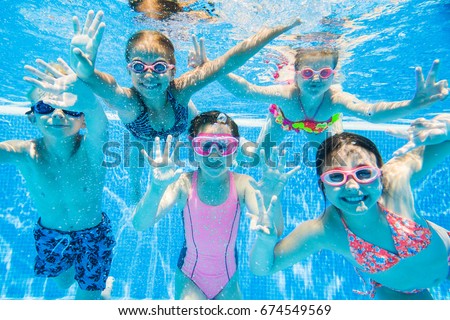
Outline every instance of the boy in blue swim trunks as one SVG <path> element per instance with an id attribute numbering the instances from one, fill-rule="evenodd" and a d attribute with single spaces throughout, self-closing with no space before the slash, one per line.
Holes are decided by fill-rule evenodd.
<path id="1" fill-rule="evenodd" d="M 59 60 L 59 64 L 50 65 L 41 60 L 37 60 L 38 64 L 45 69 L 46 73 L 29 66 L 25 68 L 39 79 L 26 77 L 23 79 L 35 86 L 28 96 L 32 104 L 31 110 L 27 112 L 28 119 L 41 133 L 42 137 L 30 140 L 13 140 L 0 142 L 0 163 L 8 163 L 15 164 L 21 172 L 25 179 L 34 204 L 39 214 L 34 233 L 37 255 L 35 262 L 35 276 L 52 278 L 63 288 L 68 288 L 76 280 L 78 284 L 76 299 L 99 299 L 103 290 L 106 295 L 110 295 L 110 288 L 105 290 L 112 260 L 112 252 L 115 242 L 109 219 L 101 210 L 102 194 L 106 172 L 102 165 L 103 156 L 101 147 L 107 140 L 107 119 L 101 105 L 95 102 L 93 94 L 77 77 L 64 61 Z M 88 128 L 87 134 L 81 134 L 80 129 Z"/>

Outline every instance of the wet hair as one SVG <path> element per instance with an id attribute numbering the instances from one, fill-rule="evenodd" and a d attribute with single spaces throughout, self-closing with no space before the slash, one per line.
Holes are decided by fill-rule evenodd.
<path id="1" fill-rule="evenodd" d="M 148 14 L 152 18 L 158 20 L 163 20 L 168 18 L 174 14 L 182 11 L 182 7 L 177 1 L 173 0 L 155 0 L 149 3 L 145 0 L 128 0 L 128 4 L 134 11 L 138 12 L 142 12 Z"/>
<path id="2" fill-rule="evenodd" d="M 375 155 L 377 166 L 378 168 L 382 168 L 383 162 L 380 152 L 372 141 L 365 137 L 354 133 L 348 132 L 344 132 L 342 133 L 333 135 L 321 143 L 316 154 L 316 172 L 319 177 L 323 173 L 323 169 L 326 164 L 330 162 L 331 158 L 345 145 L 351 145 L 358 146 L 370 152 Z"/>
<path id="3" fill-rule="evenodd" d="M 339 57 L 339 53 L 336 48 L 328 47 L 310 47 L 306 48 L 300 48 L 296 50 L 295 59 L 295 70 L 299 70 L 304 63 L 304 59 L 307 57 L 322 57 L 331 56 L 333 60 L 333 64 L 330 68 L 336 68 L 338 61 Z"/>
<path id="4" fill-rule="evenodd" d="M 137 48 L 142 50 L 155 51 L 166 57 L 168 61 L 168 63 L 176 65 L 175 52 L 174 46 L 170 39 L 163 34 L 157 31 L 151 30 L 142 30 L 133 34 L 128 40 L 126 45 L 125 58 L 128 64 L 131 60 L 131 54 L 133 50 Z"/>
<path id="5" fill-rule="evenodd" d="M 191 122 L 188 131 L 189 137 L 193 138 L 197 136 L 205 125 L 213 125 L 217 123 L 222 123 L 227 125 L 231 128 L 231 133 L 234 137 L 239 138 L 239 132 L 237 124 L 229 116 L 222 112 L 215 110 L 211 111 L 205 112 L 198 114 Z M 218 119 L 220 115 L 224 115 L 227 119 Z"/>

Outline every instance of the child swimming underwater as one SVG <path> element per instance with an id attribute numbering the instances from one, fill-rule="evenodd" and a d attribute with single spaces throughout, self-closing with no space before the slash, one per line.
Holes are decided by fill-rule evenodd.
<path id="1" fill-rule="evenodd" d="M 238 277 L 236 254 L 236 242 L 242 208 L 246 207 L 255 220 L 258 215 L 257 206 L 257 197 L 262 198 L 261 193 L 256 193 L 251 183 L 253 179 L 248 175 L 231 172 L 229 168 L 239 145 L 239 133 L 237 125 L 230 117 L 218 111 L 210 111 L 199 115 L 190 123 L 189 134 L 196 161 L 199 165 L 198 170 L 188 173 L 182 173 L 181 169 L 177 169 L 169 155 L 170 137 L 166 142 L 163 155 L 157 142 L 156 159 L 148 158 L 152 166 L 148 189 L 136 208 L 133 220 L 134 227 L 140 231 L 152 226 L 165 216 L 176 205 L 183 210 L 185 245 L 180 255 L 179 266 L 176 279 L 175 294 L 176 299 L 241 299 Z M 278 194 L 282 191 L 277 186 L 280 176 L 265 174 L 265 190 L 269 191 L 263 199 L 270 199 L 273 193 Z M 299 169 L 295 168 L 283 175 L 281 179 L 287 179 Z M 276 218 L 279 230 L 282 230 L 282 218 L 279 214 Z M 273 211 L 281 212 L 279 203 Z M 166 164 L 163 166 L 153 165 L 157 162 Z M 275 176 L 277 180 L 270 180 Z"/>
<path id="2" fill-rule="evenodd" d="M 90 86 L 94 92 L 104 100 L 110 108 L 118 112 L 118 116 L 128 130 L 138 139 L 142 141 L 153 141 L 157 135 L 164 140 L 169 135 L 176 137 L 185 132 L 189 122 L 198 113 L 194 106 L 187 107 L 192 95 L 219 77 L 232 71 L 242 65 L 265 45 L 279 35 L 300 24 L 299 19 L 288 25 L 262 30 L 250 38 L 239 43 L 228 51 L 222 56 L 206 63 L 201 67 L 175 78 L 176 64 L 174 47 L 171 41 L 161 33 L 153 30 L 143 30 L 136 33 L 129 38 L 125 52 L 129 73 L 133 84 L 131 88 L 126 88 L 119 85 L 112 75 L 101 72 L 95 68 L 96 57 L 105 26 L 102 20 L 103 14 L 100 10 L 94 17 L 94 11 L 89 11 L 85 24 L 81 29 L 77 17 L 73 18 L 75 34 L 71 43 L 71 64 L 78 76 Z M 131 175 L 135 192 L 139 193 L 139 175 L 139 171 Z"/>
<path id="3" fill-rule="evenodd" d="M 328 249 L 345 257 L 355 268 L 359 274 L 370 282 L 371 288 L 365 294 L 377 299 L 433 299 L 428 289 L 447 279 L 449 273 L 450 241 L 448 231 L 430 221 L 426 220 L 415 210 L 411 184 L 416 181 L 421 181 L 429 170 L 449 156 L 450 144 L 448 132 L 450 128 L 450 115 L 440 115 L 431 120 L 421 119 L 413 123 L 411 128 L 412 136 L 411 141 L 396 154 L 402 155 L 392 159 L 383 165 L 381 157 L 375 145 L 368 139 L 359 135 L 346 132 L 332 136 L 323 142 L 318 150 L 316 160 L 319 183 L 325 197 L 331 204 L 319 218 L 300 223 L 289 235 L 279 241 L 273 225 L 265 225 L 272 231 L 270 235 L 259 232 L 250 256 L 250 265 L 254 273 L 261 275 L 270 274 L 286 268 L 323 249 Z M 271 216 L 270 209 L 265 219 L 270 222 Z"/>
<path id="4" fill-rule="evenodd" d="M 59 65 L 50 65 L 38 59 L 39 65 L 46 69 L 47 74 L 29 66 L 25 67 L 40 79 L 24 78 L 30 83 L 36 86 L 28 95 L 33 107 L 27 113 L 29 121 L 38 129 L 42 137 L 30 140 L 13 140 L 0 142 L 0 162 L 15 164 L 26 180 L 28 189 L 39 216 L 35 225 L 34 234 L 37 253 L 34 270 L 37 277 L 51 277 L 63 288 L 68 288 L 75 281 L 79 284 L 75 299 L 100 299 L 103 290 L 103 297 L 108 298 L 110 294 L 107 281 L 112 261 L 112 252 L 115 242 L 109 218 L 102 210 L 102 195 L 105 178 L 105 168 L 101 166 L 103 155 L 101 146 L 108 140 L 107 119 L 100 104 L 96 102 L 94 95 L 74 73 L 63 60 L 59 60 Z M 79 133 L 82 128 L 89 129 L 86 134 Z"/>
<path id="5" fill-rule="evenodd" d="M 447 80 L 436 81 L 439 63 L 436 59 L 425 81 L 421 68 L 416 67 L 416 93 L 411 100 L 392 102 L 369 103 L 361 101 L 351 94 L 343 91 L 341 87 L 333 83 L 339 56 L 338 50 L 329 48 L 303 48 L 296 51 L 294 67 L 295 71 L 295 77 L 291 84 L 280 84 L 268 86 L 259 86 L 252 84 L 243 78 L 233 74 L 220 78 L 220 82 L 225 88 L 238 97 L 243 97 L 258 101 L 271 103 L 269 109 L 269 116 L 256 142 L 261 143 L 269 136 L 272 141 L 279 144 L 288 131 L 301 132 L 306 132 L 308 140 L 322 142 L 327 136 L 327 132 L 337 133 L 342 131 L 341 113 L 347 116 L 354 116 L 370 122 L 378 123 L 393 120 L 412 113 L 429 106 L 436 101 L 445 99 L 448 95 L 448 84 Z M 194 49 L 190 54 L 190 65 L 195 67 L 207 61 L 203 39 L 198 42 L 194 37 Z"/>

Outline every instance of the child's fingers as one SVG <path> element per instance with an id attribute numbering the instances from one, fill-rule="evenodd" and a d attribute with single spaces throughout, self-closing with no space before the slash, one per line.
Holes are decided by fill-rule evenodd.
<path id="1" fill-rule="evenodd" d="M 301 169 L 301 166 L 297 166 L 295 167 L 286 174 L 289 179 L 292 176 Z"/>
<path id="2" fill-rule="evenodd" d="M 106 26 L 105 23 L 102 22 L 96 30 L 95 34 L 93 36 L 93 41 L 95 48 L 98 48 L 101 42 L 104 32 Z"/>
<path id="3" fill-rule="evenodd" d="M 192 39 L 193 43 L 194 51 L 197 56 L 200 54 L 200 50 L 199 43 L 198 43 L 196 35 L 192 35 Z"/>
<path id="4" fill-rule="evenodd" d="M 202 61 L 203 63 L 207 61 L 207 59 L 205 47 L 204 42 L 204 38 L 200 38 L 199 47 L 200 45 L 200 55 L 202 59 Z"/>
<path id="5" fill-rule="evenodd" d="M 402 147 L 395 151 L 393 155 L 397 157 L 405 154 L 411 150 L 415 148 L 416 148 L 416 144 L 412 141 L 410 141 Z"/>
<path id="6" fill-rule="evenodd" d="M 96 33 L 102 20 L 103 16 L 103 11 L 99 10 L 101 11 L 98 11 L 93 20 L 92 23 L 89 28 L 88 32 L 88 36 L 92 38 Z"/>
<path id="7" fill-rule="evenodd" d="M 83 27 L 82 34 L 87 34 L 94 18 L 94 12 L 93 10 L 89 10 L 87 15 L 85 23 Z"/>
<path id="8" fill-rule="evenodd" d="M 172 136 L 170 135 L 168 135 L 165 143 L 164 150 L 163 158 L 166 159 L 170 158 L 169 157 L 170 149 L 172 141 Z"/>
<path id="9" fill-rule="evenodd" d="M 419 89 L 419 90 L 424 88 L 425 82 L 423 74 L 422 69 L 421 67 L 417 67 L 415 70 L 416 76 L 416 88 Z"/>
<path id="10" fill-rule="evenodd" d="M 83 65 L 90 66 L 90 60 L 88 56 L 80 49 L 78 48 L 74 48 L 73 51 L 72 51 L 79 63 Z"/>
<path id="11" fill-rule="evenodd" d="M 284 172 L 284 170 L 286 167 L 286 165 L 287 159 L 285 150 L 284 149 L 281 153 L 280 157 L 278 161 L 278 165 L 277 168 L 280 173 Z"/>
<path id="12" fill-rule="evenodd" d="M 38 88 L 43 89 L 45 89 L 41 82 L 42 81 L 37 80 L 37 79 L 25 76 L 24 78 L 23 76 L 23 80 Z"/>
<path id="13" fill-rule="evenodd" d="M 52 77 L 31 66 L 27 65 L 24 68 L 28 71 L 30 72 L 37 77 L 46 82 L 53 85 L 55 83 L 55 79 Z"/>
<path id="14" fill-rule="evenodd" d="M 77 35 L 80 33 L 80 25 L 79 20 L 77 16 L 74 16 L 72 19 L 74 34 Z"/>
<path id="15" fill-rule="evenodd" d="M 158 137 L 156 137 L 154 141 L 154 149 L 155 159 L 160 159 L 161 157 L 161 153 L 160 138 Z"/>
<path id="16" fill-rule="evenodd" d="M 264 204 L 264 200 L 262 194 L 259 190 L 256 190 L 255 193 L 257 204 L 258 208 L 259 216 L 261 216 L 266 213 L 265 207 Z"/>
<path id="17" fill-rule="evenodd" d="M 75 73 L 73 71 L 67 63 L 68 62 L 65 62 L 62 58 L 58 58 L 57 60 L 58 62 L 63 68 L 66 72 L 68 74 L 70 74 Z"/>
<path id="18" fill-rule="evenodd" d="M 409 139 L 410 134 L 409 133 L 408 131 L 401 129 L 387 129 L 385 132 L 390 135 L 403 139 Z"/>
<path id="19" fill-rule="evenodd" d="M 36 59 L 36 63 L 42 66 L 43 67 L 54 76 L 58 78 L 63 76 L 63 74 L 58 70 L 52 66 L 48 63 L 44 61 L 41 59 Z"/>
<path id="20" fill-rule="evenodd" d="M 440 62 L 437 58 L 436 60 L 434 60 L 431 68 L 427 76 L 426 82 L 427 84 L 431 84 L 435 83 Z"/>

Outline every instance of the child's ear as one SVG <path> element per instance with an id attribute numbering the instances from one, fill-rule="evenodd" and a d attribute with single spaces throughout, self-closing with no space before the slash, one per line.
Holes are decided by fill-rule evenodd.
<path id="1" fill-rule="evenodd" d="M 34 112 L 30 112 L 26 114 L 28 119 L 30 123 L 35 124 L 36 122 L 36 118 Z"/>
<path id="2" fill-rule="evenodd" d="M 86 125 L 85 116 L 83 113 L 82 118 L 82 124 L 81 128 L 84 129 L 86 129 Z"/>

